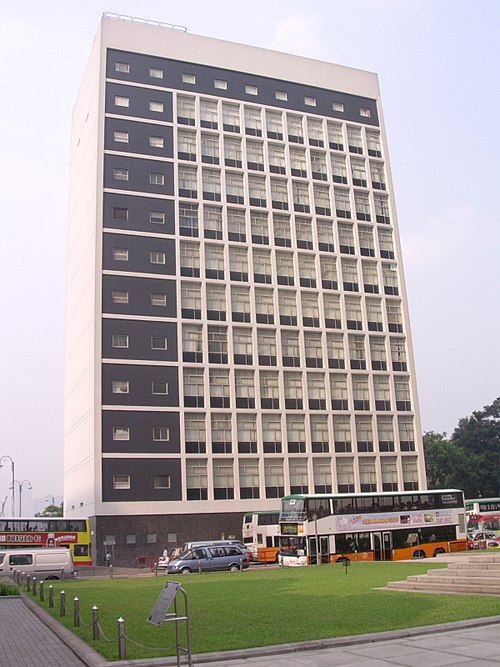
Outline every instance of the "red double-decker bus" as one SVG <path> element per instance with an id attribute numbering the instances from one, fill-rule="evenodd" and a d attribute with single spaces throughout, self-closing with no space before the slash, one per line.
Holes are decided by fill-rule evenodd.
<path id="1" fill-rule="evenodd" d="M 90 543 L 90 528 L 88 519 L 68 519 L 60 517 L 50 517 L 6 518 L 0 517 L 0 549 L 12 549 L 24 547 L 66 547 L 70 549 L 75 565 L 92 565 Z"/>

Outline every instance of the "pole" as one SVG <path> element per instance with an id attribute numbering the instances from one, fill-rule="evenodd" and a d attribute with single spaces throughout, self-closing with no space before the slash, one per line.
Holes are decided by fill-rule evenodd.
<path id="1" fill-rule="evenodd" d="M 15 505 L 14 483 L 15 476 L 14 469 L 14 462 L 11 458 L 11 466 L 12 486 L 12 496 L 11 500 L 12 510 L 12 517 L 14 517 Z"/>

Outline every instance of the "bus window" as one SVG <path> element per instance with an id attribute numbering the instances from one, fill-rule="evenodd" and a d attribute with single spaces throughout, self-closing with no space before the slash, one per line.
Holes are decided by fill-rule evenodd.
<path id="1" fill-rule="evenodd" d="M 307 508 L 308 518 L 313 518 L 315 514 L 317 519 L 331 514 L 330 507 L 328 499 L 309 499 L 308 502 Z"/>

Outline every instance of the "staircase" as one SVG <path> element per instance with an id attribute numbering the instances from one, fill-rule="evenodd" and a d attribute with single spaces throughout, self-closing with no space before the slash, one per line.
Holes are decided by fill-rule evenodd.
<path id="1" fill-rule="evenodd" d="M 438 556 L 437 560 L 445 560 L 449 563 L 447 569 L 437 569 L 429 570 L 427 574 L 410 576 L 404 581 L 387 583 L 387 589 L 415 592 L 484 595 L 500 596 L 500 554 L 477 554 L 471 555 L 465 554 L 459 554 Z"/>

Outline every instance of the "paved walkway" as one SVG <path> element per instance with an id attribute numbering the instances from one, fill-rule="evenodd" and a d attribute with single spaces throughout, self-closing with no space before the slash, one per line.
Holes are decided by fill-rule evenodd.
<path id="1" fill-rule="evenodd" d="M 470 667 L 500 665 L 500 616 L 496 617 L 407 630 L 333 639 L 242 651 L 194 655 L 192 664 L 206 667 L 422 667 L 462 666 Z M 0 598 L 0 667 L 126 667 L 167 667 L 178 664 L 175 657 L 135 661 L 120 661 L 109 663 L 26 596 L 22 598 Z"/>

